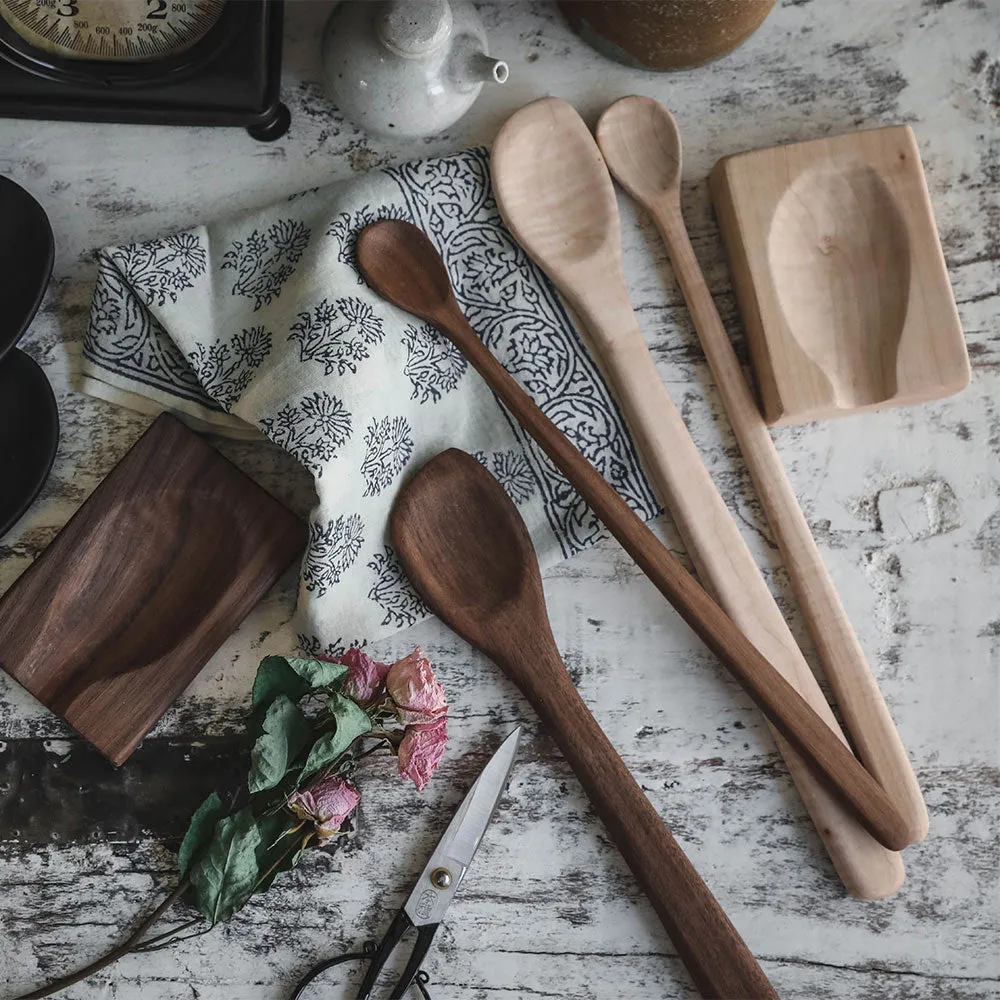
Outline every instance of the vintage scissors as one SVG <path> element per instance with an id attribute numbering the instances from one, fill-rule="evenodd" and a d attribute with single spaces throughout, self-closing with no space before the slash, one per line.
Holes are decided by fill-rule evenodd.
<path id="1" fill-rule="evenodd" d="M 299 982 L 289 1000 L 298 1000 L 312 981 L 327 969 L 348 961 L 369 959 L 370 964 L 357 994 L 357 1000 L 368 1000 L 380 973 L 403 936 L 411 929 L 417 929 L 417 941 L 406 965 L 388 1000 L 400 1000 L 414 983 L 425 1000 L 431 1000 L 425 985 L 429 978 L 420 969 L 443 917 L 466 873 L 506 786 L 522 730 L 518 726 L 504 741 L 484 768 L 462 802 L 423 870 L 409 897 L 397 914 L 378 947 L 370 946 L 363 952 L 346 954 L 317 964 Z"/>

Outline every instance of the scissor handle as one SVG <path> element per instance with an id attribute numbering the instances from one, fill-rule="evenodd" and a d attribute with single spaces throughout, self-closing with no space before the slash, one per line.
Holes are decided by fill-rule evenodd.
<path id="1" fill-rule="evenodd" d="M 415 926 L 405 911 L 400 909 L 379 945 L 359 990 L 358 1000 L 369 1000 L 376 981 L 391 954 L 407 931 Z M 419 972 L 421 963 L 426 956 L 438 928 L 438 924 L 422 925 L 418 930 L 417 941 L 400 979 L 390 996 L 390 1000 L 401 1000 Z M 427 995 L 420 982 L 421 991 Z"/>
<path id="2" fill-rule="evenodd" d="M 377 977 L 387 962 L 392 952 L 405 934 L 414 925 L 402 908 L 395 917 L 372 958 L 367 972 L 362 982 L 356 1000 L 369 1000 Z"/>
<path id="3" fill-rule="evenodd" d="M 317 964 L 298 982 L 289 1000 L 299 1000 L 303 992 L 315 978 L 331 967 L 353 960 L 369 960 L 369 966 L 357 995 L 357 1000 L 369 1000 L 378 977 L 395 948 L 409 929 L 415 926 L 404 910 L 400 910 L 377 948 L 371 944 L 366 945 L 364 952 L 346 954 Z M 439 925 L 432 924 L 419 926 L 415 945 L 402 975 L 388 1000 L 402 1000 L 409 987 L 415 983 L 424 1000 L 430 1000 L 430 995 L 425 985 L 428 980 L 428 976 L 419 969 L 428 952 Z"/>
<path id="4" fill-rule="evenodd" d="M 390 996 L 389 1000 L 402 1000 L 406 991 L 415 980 L 422 995 L 429 1000 L 429 995 L 424 986 L 426 975 L 420 973 L 420 967 L 428 952 L 439 925 L 435 924 L 419 926 L 416 942 L 408 962 L 396 987 Z"/>

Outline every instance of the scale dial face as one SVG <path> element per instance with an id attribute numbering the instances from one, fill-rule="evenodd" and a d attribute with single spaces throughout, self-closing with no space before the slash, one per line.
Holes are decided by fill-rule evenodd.
<path id="1" fill-rule="evenodd" d="M 66 59 L 129 63 L 153 62 L 175 55 L 193 46 L 205 36 L 218 21 L 227 0 L 0 0 L 0 16 L 29 44 L 47 53 Z"/>

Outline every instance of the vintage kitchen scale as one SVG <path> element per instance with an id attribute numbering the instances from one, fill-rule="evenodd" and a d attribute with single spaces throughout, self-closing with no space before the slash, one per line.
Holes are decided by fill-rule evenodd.
<path id="1" fill-rule="evenodd" d="M 279 99 L 282 28 L 282 0 L 0 0 L 0 117 L 184 125 L 243 125 L 255 139 L 266 141 L 280 137 L 289 127 L 289 112 Z"/>

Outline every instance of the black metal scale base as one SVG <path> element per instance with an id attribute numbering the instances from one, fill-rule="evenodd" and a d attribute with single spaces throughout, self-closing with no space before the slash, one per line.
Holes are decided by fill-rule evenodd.
<path id="1" fill-rule="evenodd" d="M 258 141 L 273 141 L 288 131 L 290 114 L 279 98 L 283 9 L 282 0 L 229 0 L 217 24 L 190 49 L 165 59 L 136 63 L 64 59 L 28 44 L 10 25 L 0 19 L 0 117 L 173 125 L 242 126 Z"/>

